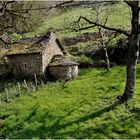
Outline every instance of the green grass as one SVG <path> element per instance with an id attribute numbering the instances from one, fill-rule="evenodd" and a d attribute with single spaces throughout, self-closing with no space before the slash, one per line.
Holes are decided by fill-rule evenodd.
<path id="1" fill-rule="evenodd" d="M 77 21 L 80 16 L 82 16 L 86 17 L 91 20 L 95 21 L 96 19 L 95 13 L 95 9 L 90 7 L 88 8 L 82 7 L 78 7 L 76 8 L 70 9 L 56 16 L 48 17 L 41 25 L 32 32 L 26 34 L 26 36 L 33 36 L 36 34 L 42 34 L 48 31 L 49 28 L 59 29 L 63 29 L 65 27 L 73 27 L 73 22 Z M 115 27 L 122 28 L 126 30 L 129 29 L 130 25 L 130 19 L 129 8 L 125 3 L 121 2 L 120 3 L 110 6 L 110 5 L 103 7 L 102 8 L 103 11 L 100 16 L 101 22 L 103 22 L 104 21 L 106 17 L 106 13 L 107 13 L 108 19 L 107 25 L 113 27 L 111 26 Z M 57 37 L 67 37 L 74 36 L 80 33 L 76 32 L 75 32 L 71 30 L 65 30 L 55 33 L 59 36 Z M 81 32 L 95 32 L 98 30 L 95 28 L 91 28 L 93 29 L 88 29 Z M 85 21 L 81 21 L 82 25 L 80 26 L 84 27 L 89 25 L 85 22 Z"/>
<path id="2" fill-rule="evenodd" d="M 0 117 L 1 115 L 0 124 L 1 127 L 0 132 L 0 137 L 5 138 L 30 138 L 34 139 L 47 138 L 117 138 L 140 138 L 140 120 L 139 116 L 140 112 L 140 70 L 140 64 L 137 69 L 138 70 L 137 77 L 136 86 L 136 90 L 134 98 L 127 103 L 119 105 L 112 109 L 109 106 L 115 101 L 117 96 L 123 93 L 124 86 L 125 82 L 125 68 L 117 66 L 118 67 L 113 67 L 109 73 L 102 69 L 84 69 L 80 70 L 79 77 L 75 80 L 69 82 L 64 85 L 59 82 L 50 83 L 45 86 L 40 88 L 32 94 L 28 95 L 24 95 L 16 99 L 9 103 L 2 103 L 0 106 Z"/>

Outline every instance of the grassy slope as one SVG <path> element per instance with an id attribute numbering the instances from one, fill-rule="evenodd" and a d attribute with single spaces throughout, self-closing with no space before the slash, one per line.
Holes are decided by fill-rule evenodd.
<path id="1" fill-rule="evenodd" d="M 37 28 L 32 32 L 26 34 L 25 36 L 30 37 L 28 36 L 33 36 L 37 34 L 43 34 L 47 32 L 49 28 L 60 29 L 66 28 L 68 27 L 72 28 L 73 23 L 78 20 L 78 19 L 80 16 L 84 16 L 91 20 L 95 21 L 96 19 L 95 11 L 93 8 L 77 7 L 67 10 L 67 11 L 57 15 L 58 16 L 49 16 L 42 24 L 42 25 Z M 109 6 L 102 7 L 103 12 L 101 13 L 100 17 L 100 21 L 103 22 L 104 22 L 106 17 L 106 13 L 107 11 L 108 20 L 107 25 L 113 27 L 122 28 L 126 30 L 129 28 L 130 24 L 129 10 L 128 6 L 124 3 L 120 2 L 119 4 L 116 4 L 112 6 L 108 5 Z M 73 49 L 76 48 L 78 48 L 75 50 L 81 50 L 81 46 L 85 46 L 85 48 L 93 46 L 93 41 L 89 41 L 87 44 L 87 42 L 72 46 L 64 46 L 67 51 L 71 54 L 73 54 Z M 66 37 L 72 37 L 80 34 L 79 33 L 72 30 L 61 30 L 63 31 L 56 32 L 57 37 L 61 39 L 61 38 Z M 78 57 L 74 59 L 74 60 L 78 62 L 80 61 L 87 62 L 91 62 L 91 60 L 85 56 L 83 55 L 84 56 L 79 55 Z M 88 32 L 95 32 L 99 31 L 95 28 L 91 28 L 83 31 L 81 31 L 81 33 Z M 86 22 L 82 20 L 81 22 L 83 27 L 89 26 Z M 115 39 L 111 41 L 114 43 L 116 43 L 116 39 Z"/>
<path id="2" fill-rule="evenodd" d="M 32 32 L 31 32 L 25 35 L 28 36 L 32 36 L 36 34 L 41 34 L 47 32 L 48 29 L 51 28 L 58 29 L 62 29 L 66 26 L 69 27 L 71 26 L 73 22 L 78 20 L 79 16 L 84 16 L 91 20 L 95 21 L 96 16 L 95 15 L 95 11 L 91 8 L 85 8 L 81 7 L 79 8 L 74 8 L 63 13 L 57 16 L 53 16 L 46 19 L 46 21 L 44 21 L 44 23 Z M 129 10 L 128 6 L 124 3 L 120 2 L 121 3 L 111 6 L 110 5 L 102 8 L 103 10 L 104 8 L 104 12 L 102 12 L 101 17 L 101 22 L 102 20 L 104 21 L 106 17 L 106 11 L 108 11 L 107 14 L 109 18 L 108 19 L 108 25 L 120 28 L 120 27 L 124 29 L 128 29 L 130 24 Z M 78 34 L 80 34 L 72 31 L 67 30 L 65 31 L 61 31 L 56 34 L 60 37 L 73 36 Z M 94 28 L 92 29 L 85 30 L 82 32 L 92 32 L 97 30 Z M 82 23 L 85 27 L 86 26 L 86 22 L 82 21 Z M 88 24 L 87 25 L 88 27 Z"/>
<path id="3" fill-rule="evenodd" d="M 113 67 L 111 73 L 107 73 L 102 69 L 89 69 L 81 70 L 80 75 L 78 79 L 67 83 L 64 87 L 62 83 L 57 82 L 49 84 L 30 95 L 25 95 L 18 98 L 12 102 L 0 105 L 0 115 L 4 119 L 0 119 L 0 136 L 8 138 L 140 138 L 140 127 L 139 129 L 140 122 L 139 118 L 140 106 L 139 102 L 140 102 L 139 92 L 140 90 L 140 67 L 139 65 L 137 79 L 136 94 L 133 100 L 129 101 L 128 104 L 120 105 L 112 110 L 108 110 L 108 106 L 112 104 L 118 95 L 123 92 L 125 80 L 125 71 L 124 67 Z M 64 25 L 65 27 L 64 20 L 68 21 L 72 18 L 74 22 L 81 15 L 87 15 L 93 19 L 91 8 L 84 9 L 78 8 L 55 17 L 53 17 L 48 20 L 44 21 L 40 27 L 33 32 L 26 35 L 29 36 L 36 34 L 41 34 L 46 32 L 50 27 L 54 27 L 57 29 L 61 29 Z M 110 12 L 109 24 L 115 26 L 121 24 L 127 28 L 129 24 L 129 18 L 127 18 L 122 14 L 128 12 L 128 9 L 123 9 L 124 5 L 117 5 L 117 7 L 122 9 L 118 16 L 118 11 Z M 63 31 L 56 33 L 59 37 L 76 35 L 76 32 Z M 96 31 L 93 29 L 91 30 L 85 30 L 91 32 Z"/>
<path id="4" fill-rule="evenodd" d="M 104 69 L 86 69 L 80 70 L 80 75 L 77 79 L 67 83 L 64 87 L 62 83 L 57 82 L 49 84 L 30 95 L 25 95 L 18 98 L 10 103 L 1 104 L 0 108 L 0 115 L 4 120 L 0 120 L 1 129 L 0 130 L 0 135 L 9 138 L 140 138 L 140 121 L 139 117 L 140 109 L 140 68 L 139 64 L 138 70 L 136 86 L 136 93 L 134 99 L 125 104 L 116 106 L 115 109 L 110 109 L 108 108 L 114 101 L 119 94 L 123 92 L 125 80 L 125 67 L 113 67 L 110 73 L 106 73 Z"/>

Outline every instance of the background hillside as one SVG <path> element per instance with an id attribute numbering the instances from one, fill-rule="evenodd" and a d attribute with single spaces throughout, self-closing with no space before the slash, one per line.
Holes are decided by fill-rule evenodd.
<path id="1" fill-rule="evenodd" d="M 43 23 L 39 25 L 39 27 L 34 29 L 34 31 L 26 34 L 24 35 L 28 37 L 31 36 L 33 36 L 39 34 L 43 34 L 47 32 L 50 28 L 54 29 L 54 30 L 58 36 L 59 37 L 64 37 L 78 35 L 79 33 L 72 30 L 66 28 L 74 28 L 74 22 L 76 22 L 80 16 L 84 16 L 89 18 L 90 19 L 95 20 L 95 7 L 94 4 L 92 8 L 92 6 L 88 7 L 86 6 L 81 8 L 80 6 L 74 7 L 75 8 L 70 8 L 63 10 L 59 11 L 61 12 L 55 11 L 45 18 Z M 114 27 L 120 27 L 125 29 L 129 29 L 130 23 L 129 7 L 127 7 L 125 3 L 121 2 L 114 4 L 113 5 L 110 9 L 110 5 L 103 6 L 101 10 L 105 10 L 101 13 L 101 18 L 102 20 L 106 18 L 107 15 L 109 18 L 107 25 L 110 25 Z M 92 29 L 88 29 L 88 30 L 81 31 L 81 33 L 97 31 L 96 27 Z M 83 21 L 83 26 L 87 25 L 85 24 L 87 23 Z"/>
<path id="2" fill-rule="evenodd" d="M 103 63 L 104 65 L 104 58 L 102 58 L 101 62 L 95 60 L 94 61 L 95 56 L 90 55 L 93 54 L 96 50 L 101 49 L 101 44 L 97 38 L 96 40 L 96 35 L 92 35 L 95 36 L 95 39 L 86 39 L 86 37 L 85 36 L 85 41 L 82 41 L 78 38 L 84 38 L 81 36 L 88 34 L 88 36 L 91 36 L 90 33 L 94 33 L 99 31 L 96 27 L 84 30 L 77 32 L 72 29 L 77 28 L 77 26 L 76 22 L 80 16 L 82 16 L 86 17 L 91 20 L 95 21 L 96 19 L 96 13 L 95 4 L 91 5 L 82 6 L 70 7 L 69 8 L 50 11 L 50 14 L 48 14 L 40 26 L 36 28 L 31 32 L 23 35 L 26 37 L 30 37 L 36 35 L 44 34 L 48 31 L 51 30 L 55 31 L 56 35 L 61 41 L 62 44 L 69 53 L 71 58 L 79 63 L 85 63 L 99 65 L 97 64 L 96 63 L 102 64 Z M 100 19 L 101 17 L 100 23 L 103 23 L 108 16 L 108 20 L 106 25 L 111 27 L 115 27 L 126 30 L 130 30 L 130 22 L 131 24 L 130 18 L 131 20 L 130 13 L 130 9 L 125 3 L 121 2 L 117 2 L 113 4 L 106 4 L 102 6 L 101 5 L 101 10 Z M 107 47 L 111 46 L 112 47 L 117 46 L 116 45 L 120 38 L 124 38 L 123 35 L 118 35 L 118 36 L 111 40 L 107 46 Z M 86 27 L 88 26 L 87 22 L 83 21 L 81 21 L 81 27 Z M 116 47 L 124 47 L 124 45 L 120 44 Z M 105 41 L 109 40 L 108 36 L 107 38 L 106 36 Z M 123 56 L 119 56 L 120 58 Z M 68 43 L 65 42 L 70 42 Z"/>
<path id="3" fill-rule="evenodd" d="M 76 22 L 80 16 L 84 16 L 92 20 L 96 20 L 95 5 L 84 4 L 84 1 L 82 6 L 69 6 L 66 8 L 58 8 L 50 10 L 49 12 L 44 9 L 42 13 L 31 13 L 41 20 L 34 25 L 33 25 L 23 32 L 13 33 L 9 36 L 15 41 L 21 38 L 28 38 L 45 34 L 49 31 L 55 31 L 56 37 L 60 39 L 62 44 L 68 53 L 68 57 L 79 63 L 79 75 L 77 79 L 70 81 L 44 81 L 37 76 L 38 84 L 36 87 L 35 79 L 16 79 L 9 75 L 9 77 L 0 77 L 0 139 L 70 139 L 133 139 L 140 138 L 140 91 L 140 64 L 137 64 L 136 89 L 134 98 L 122 104 L 112 107 L 117 99 L 124 91 L 126 79 L 125 57 L 126 51 L 126 38 L 122 35 L 116 35 L 107 45 L 108 52 L 111 60 L 111 67 L 110 71 L 106 71 L 106 64 L 103 50 L 98 35 L 98 28 L 92 28 L 77 32 L 72 29 L 77 28 Z M 105 4 L 101 7 L 101 23 L 103 23 L 107 16 L 109 17 L 106 25 L 119 28 L 130 31 L 130 9 L 124 2 L 113 2 Z M 56 4 L 58 2 L 44 2 L 40 6 L 51 6 Z M 0 58 L 4 57 L 5 50 L 0 48 Z M 81 27 L 85 27 L 88 26 L 86 22 L 82 21 Z M 109 40 L 109 36 L 105 36 L 105 41 Z M 0 66 L 3 64 L 2 58 L 0 61 Z M 4 48 L 9 48 L 12 46 L 8 45 Z M 110 53 L 114 52 L 113 58 Z M 38 14 L 40 14 L 42 18 L 39 18 Z M 95 37 L 91 39 L 90 36 L 94 36 Z M 111 32 L 107 32 L 108 35 Z"/>

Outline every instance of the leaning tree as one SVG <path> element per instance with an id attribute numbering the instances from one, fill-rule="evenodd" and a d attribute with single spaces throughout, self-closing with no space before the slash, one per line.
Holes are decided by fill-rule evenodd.
<path id="1" fill-rule="evenodd" d="M 136 1 L 130 0 L 128 1 L 122 1 L 124 2 L 130 7 L 131 15 L 131 29 L 130 31 L 126 31 L 122 29 L 110 27 L 105 25 L 106 24 L 100 24 L 99 22 L 91 20 L 89 18 L 82 16 L 79 17 L 77 23 L 78 21 L 78 25 L 82 19 L 83 20 L 85 21 L 90 25 L 85 27 L 79 28 L 77 29 L 79 30 L 83 30 L 95 27 L 99 27 L 107 30 L 114 31 L 118 33 L 122 34 L 126 36 L 128 40 L 127 47 L 128 45 L 128 55 L 126 69 L 127 73 L 126 78 L 126 83 L 124 92 L 122 96 L 118 98 L 122 101 L 125 101 L 133 97 L 135 88 L 136 74 L 136 66 L 138 59 L 139 55 L 140 43 L 140 30 L 139 15 L 140 9 L 139 5 L 139 1 Z"/>

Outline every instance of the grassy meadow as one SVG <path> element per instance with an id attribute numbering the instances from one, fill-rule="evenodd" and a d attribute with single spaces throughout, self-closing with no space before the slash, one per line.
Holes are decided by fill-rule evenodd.
<path id="1" fill-rule="evenodd" d="M 121 66 L 112 67 L 110 72 L 106 72 L 106 70 L 102 68 L 86 69 L 80 69 L 79 77 L 76 80 L 70 81 L 64 84 L 62 82 L 58 82 L 50 83 L 46 85 L 41 87 L 36 91 L 32 93 L 20 96 L 9 103 L 1 103 L 0 108 L 0 117 L 1 115 L 0 124 L 0 138 L 11 138 L 15 139 L 26 138 L 34 139 L 47 138 L 95 138 L 93 139 L 102 138 L 113 138 L 117 139 L 122 138 L 140 138 L 140 121 L 139 117 L 140 109 L 140 92 L 140 65 L 138 65 L 137 72 L 136 90 L 134 98 L 126 103 L 116 106 L 114 109 L 109 107 L 115 102 L 117 96 L 122 94 L 123 92 L 125 81 L 125 67 Z"/>
<path id="2" fill-rule="evenodd" d="M 17 96 L 16 91 L 18 82 L 24 87 L 24 83 L 19 81 L 5 81 L 0 80 L 0 95 L 6 98 L 5 89 L 8 84 L 10 88 L 9 92 L 14 93 L 14 94 L 9 95 L 10 101 L 8 102 L 0 101 L 0 139 L 60 139 L 58 138 L 65 139 L 84 139 L 88 138 L 93 139 L 131 139 L 140 138 L 140 63 L 137 66 L 137 75 L 135 95 L 134 98 L 123 104 L 116 105 L 113 109 L 111 106 L 116 101 L 118 96 L 123 94 L 125 83 L 126 71 L 124 66 L 113 66 L 110 72 L 108 72 L 103 68 L 94 68 L 80 69 L 78 78 L 74 80 L 65 83 L 57 81 L 41 85 L 37 90 L 34 90 L 35 86 L 30 83 L 26 83 L 32 85 L 32 90 L 29 92 L 24 88 L 22 94 Z M 57 37 L 61 39 L 65 37 L 72 37 L 77 35 L 80 33 L 69 29 L 65 30 L 68 27 L 74 27 L 73 22 L 77 20 L 79 16 L 86 16 L 91 20 L 95 20 L 95 9 L 91 7 L 85 7 L 79 8 L 68 9 L 64 12 L 56 14 L 55 16 L 50 16 L 46 17 L 40 26 L 35 28 L 32 32 L 24 34 L 24 37 L 30 37 L 36 35 L 44 34 L 51 28 L 55 29 Z M 112 6 L 106 6 L 102 7 L 106 12 L 101 13 L 101 24 L 104 21 L 107 13 L 109 18 L 107 24 L 108 26 L 122 28 L 128 30 L 130 26 L 130 20 L 129 9 L 125 3 L 119 3 Z M 77 43 L 76 45 L 64 46 L 68 52 L 74 52 L 70 54 L 73 59 L 84 62 L 92 62 L 91 58 L 84 55 L 80 56 L 76 55 L 78 51 L 88 51 L 97 44 L 91 41 L 90 41 L 85 43 Z M 88 32 L 97 32 L 96 28 L 83 30 L 81 33 Z M 88 25 L 85 21 L 81 21 L 83 27 Z M 116 42 L 116 37 L 115 41 L 110 43 L 114 45 Z"/>

